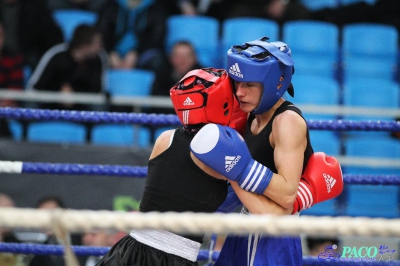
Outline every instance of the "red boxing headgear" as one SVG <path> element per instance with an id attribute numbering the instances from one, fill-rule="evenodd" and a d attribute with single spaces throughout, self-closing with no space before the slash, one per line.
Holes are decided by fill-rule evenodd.
<path id="1" fill-rule="evenodd" d="M 212 123 L 216 123 L 222 125 L 228 125 L 233 111 L 234 103 L 234 97 L 232 88 L 232 84 L 227 73 L 224 69 L 204 68 L 193 70 L 189 72 L 178 82 L 170 89 L 170 96 L 176 113 L 184 126 Z"/>

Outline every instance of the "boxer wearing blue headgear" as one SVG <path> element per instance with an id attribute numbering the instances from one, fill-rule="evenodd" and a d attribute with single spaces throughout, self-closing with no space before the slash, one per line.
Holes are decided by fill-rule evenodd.
<path id="1" fill-rule="evenodd" d="M 260 82 L 263 86 L 263 93 L 258 107 L 254 109 L 252 113 L 259 114 L 267 111 L 272 108 L 288 89 L 289 94 L 293 96 L 293 89 L 291 85 L 294 61 L 291 57 L 291 51 L 287 44 L 280 42 L 268 42 L 268 37 L 264 37 L 254 41 L 248 42 L 241 45 L 234 45 L 227 52 L 229 70 L 228 71 L 230 77 L 237 82 Z"/>
<path id="2" fill-rule="evenodd" d="M 341 168 L 336 159 L 323 153 L 314 153 L 310 140 L 307 124 L 300 110 L 293 104 L 282 97 L 286 90 L 292 97 L 294 94 L 291 80 L 294 68 L 294 64 L 289 47 L 284 42 L 268 42 L 268 38 L 264 37 L 241 45 L 232 45 L 227 54 L 228 72 L 231 79 L 235 80 L 235 94 L 243 111 L 249 113 L 244 138 L 232 129 L 221 125 L 208 124 L 201 129 L 191 142 L 191 153 L 207 166 L 230 180 L 234 189 L 236 185 L 256 196 L 265 196 L 285 210 L 293 209 L 290 213 L 295 214 L 319 202 L 334 198 L 343 191 Z M 302 265 L 302 252 L 300 236 L 289 236 L 273 237 L 250 234 L 246 236 L 228 236 L 214 266 L 241 266 Z M 269 207 L 261 208 L 257 197 L 244 203 L 245 207 L 242 212 L 246 214 L 266 214 L 273 213 Z M 336 191 L 328 190 L 323 175 L 333 177 Z"/>

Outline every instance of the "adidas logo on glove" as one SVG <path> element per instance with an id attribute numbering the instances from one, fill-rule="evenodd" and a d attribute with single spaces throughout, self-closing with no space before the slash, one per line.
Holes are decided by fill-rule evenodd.
<path id="1" fill-rule="evenodd" d="M 239 154 L 237 157 L 233 156 L 225 156 L 225 171 L 228 172 L 238 163 L 241 157 Z"/>
<path id="2" fill-rule="evenodd" d="M 325 180 L 327 188 L 328 193 L 330 193 L 332 188 L 333 188 L 336 182 L 336 179 L 335 179 L 331 176 L 327 174 L 324 173 L 323 176 Z"/>

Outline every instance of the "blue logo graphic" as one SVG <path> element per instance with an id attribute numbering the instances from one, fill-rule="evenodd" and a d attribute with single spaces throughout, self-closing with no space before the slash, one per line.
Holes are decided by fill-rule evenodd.
<path id="1" fill-rule="evenodd" d="M 318 255 L 318 259 L 322 260 L 333 261 L 337 261 L 340 259 L 341 255 L 338 253 L 333 250 L 335 250 L 337 249 L 337 245 L 333 245 L 331 246 L 327 246 L 325 247 L 325 251 L 321 253 Z"/>
<path id="2" fill-rule="evenodd" d="M 379 251 L 380 249 L 379 254 L 383 254 L 387 253 L 392 254 L 396 251 L 394 249 L 392 250 L 391 251 L 387 245 L 381 245 L 379 249 Z"/>

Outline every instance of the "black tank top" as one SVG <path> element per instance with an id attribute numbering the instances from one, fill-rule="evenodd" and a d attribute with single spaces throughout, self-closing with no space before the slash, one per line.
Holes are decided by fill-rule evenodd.
<path id="1" fill-rule="evenodd" d="M 148 174 L 145 187 L 144 192 L 140 206 L 140 211 L 145 212 L 155 211 L 162 212 L 199 212 L 210 213 L 215 212 L 225 199 L 227 195 L 227 181 L 216 179 L 202 171 L 192 160 L 190 156 L 190 143 L 193 137 L 182 128 L 180 128 L 175 131 L 172 143 L 168 149 L 148 162 Z M 202 243 L 203 235 L 190 236 L 186 235 L 181 235 L 197 242 Z"/>
<path id="2" fill-rule="evenodd" d="M 288 110 L 292 110 L 298 114 L 304 119 L 300 110 L 289 101 L 285 101 L 279 106 L 266 126 L 262 129 L 260 133 L 256 135 L 253 135 L 250 130 L 251 122 L 255 119 L 255 115 L 250 115 L 248 121 L 247 128 L 245 136 L 245 140 L 248 147 L 253 158 L 264 165 L 268 167 L 272 172 L 277 173 L 277 170 L 274 161 L 274 150 L 269 141 L 269 137 L 272 131 L 272 127 L 273 121 L 276 116 Z M 303 172 L 309 159 L 313 152 L 313 149 L 310 141 L 308 127 L 307 130 L 307 145 L 304 153 Z"/>

